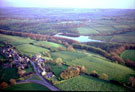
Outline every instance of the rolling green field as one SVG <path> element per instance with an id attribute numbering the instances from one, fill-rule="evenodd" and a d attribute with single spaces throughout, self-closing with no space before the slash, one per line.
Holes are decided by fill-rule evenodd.
<path id="1" fill-rule="evenodd" d="M 116 35 L 106 36 L 90 36 L 89 38 L 97 40 L 99 40 L 107 42 L 115 42 L 119 43 L 119 42 L 123 43 L 127 42 L 125 43 L 135 43 L 135 39 L 134 41 L 135 37 L 135 32 L 127 32 L 125 33 Z"/>
<path id="2" fill-rule="evenodd" d="M 51 66 L 51 69 L 54 73 L 57 79 L 60 79 L 60 73 L 66 69 L 67 69 L 67 66 L 63 65 L 58 65 L 49 63 L 49 66 Z"/>
<path id="3" fill-rule="evenodd" d="M 15 48 L 19 49 L 17 50 L 23 54 L 28 55 L 32 54 L 33 55 L 38 54 L 36 53 L 48 52 L 50 50 L 36 46 L 28 44 L 22 44 L 24 45 L 19 45 Z"/>
<path id="4" fill-rule="evenodd" d="M 0 34 L 0 41 L 10 41 L 8 42 L 16 46 L 18 45 L 27 44 L 33 42 L 34 42 L 34 40 L 27 38 L 15 36 L 12 36 Z"/>
<path id="5" fill-rule="evenodd" d="M 51 91 L 49 89 L 39 84 L 33 83 L 24 83 L 22 84 L 17 84 L 12 86 L 8 86 L 10 87 L 3 89 L 6 90 L 11 90 L 18 91 L 16 90 L 20 91 L 18 90 L 24 91 L 28 91 L 26 90 L 33 91 L 39 91 L 37 90 L 42 91 Z"/>
<path id="6" fill-rule="evenodd" d="M 38 53 L 47 52 L 50 50 L 44 48 L 40 46 L 42 43 L 42 46 L 49 46 L 51 48 L 55 48 L 63 46 L 61 45 L 56 43 L 44 41 L 39 41 L 33 40 L 29 38 L 14 36 L 12 36 L 0 34 L 0 41 L 7 41 L 11 44 L 15 46 L 16 46 L 17 50 L 21 53 L 29 56 L 30 54 L 34 55 Z M 29 44 L 31 43 L 35 43 L 33 45 Z"/>
<path id="7" fill-rule="evenodd" d="M 109 76 L 109 80 L 113 79 L 119 81 L 123 82 L 127 82 L 129 77 L 129 76 L 134 75 L 135 75 L 135 72 L 131 69 L 121 65 L 114 63 L 113 63 L 106 59 L 102 58 L 100 58 L 102 57 L 95 54 L 95 56 L 93 53 L 89 55 L 88 56 L 82 53 L 68 52 L 66 54 L 66 51 L 61 51 L 59 52 L 52 53 L 52 56 L 57 57 L 58 57 L 62 58 L 63 62 L 68 65 L 82 65 L 80 66 L 84 65 L 88 71 L 88 73 L 93 72 L 91 71 L 95 70 L 99 73 L 97 74 L 105 73 Z"/>
<path id="8" fill-rule="evenodd" d="M 120 56 L 125 60 L 128 59 L 132 61 L 135 61 L 135 50 L 126 50 L 122 52 Z"/>
<path id="9" fill-rule="evenodd" d="M 52 58 L 54 59 L 59 57 L 62 58 L 63 63 L 60 67 L 60 65 L 52 64 L 50 62 L 51 69 L 54 73 L 55 74 L 58 81 L 58 84 L 56 84 L 57 87 L 63 90 L 74 90 L 72 91 L 81 90 L 85 90 L 91 91 L 89 90 L 98 91 L 109 91 L 126 90 L 125 88 L 112 84 L 108 82 L 102 81 L 98 79 L 93 78 L 89 76 L 83 75 L 67 80 L 61 80 L 60 77 L 60 72 L 64 71 L 68 66 L 72 65 L 76 65 L 85 66 L 88 71 L 88 74 L 92 72 L 94 70 L 96 70 L 99 75 L 103 73 L 106 73 L 108 76 L 108 80 L 115 80 L 121 82 L 127 83 L 130 76 L 135 76 L 135 71 L 125 66 L 117 64 L 118 63 L 113 63 L 109 60 L 98 54 L 93 53 L 88 51 L 84 54 L 81 50 L 76 49 L 76 52 L 66 51 L 62 51 L 50 52 Z M 27 42 L 25 42 L 27 38 L 19 37 L 15 36 L 1 35 L 0 38 L 4 39 L 4 38 L 8 40 L 10 42 L 15 45 L 18 51 L 23 54 L 30 55 L 28 54 L 33 54 L 33 55 L 38 53 L 47 52 L 50 50 L 40 46 L 41 44 L 45 46 L 46 45 L 47 47 L 47 44 L 51 46 L 49 47 L 56 48 L 62 46 L 62 45 L 51 42 L 41 41 L 37 41 L 29 39 L 29 41 Z M 12 40 L 16 38 L 21 39 L 22 39 L 22 43 L 16 39 L 14 43 Z M 32 71 L 32 68 L 29 69 L 25 71 L 28 71 L 26 72 Z M 28 43 L 32 42 L 33 44 L 33 45 Z M 14 86 L 13 87 L 13 89 L 16 89 Z M 6 71 L 5 74 L 6 75 L 7 75 Z M 11 40 L 9 39 L 10 37 L 11 39 Z M 3 71 L 4 70 L 0 71 L 3 72 Z M 11 71 L 14 72 L 16 71 Z M 35 86 L 30 86 L 33 87 Z M 65 64 L 67 65 L 64 65 Z M 88 86 L 89 85 L 91 86 Z"/>
<path id="10" fill-rule="evenodd" d="M 78 28 L 77 27 L 77 31 L 82 35 L 86 35 L 99 33 L 97 31 L 91 28 L 85 27 L 84 28 L 82 27 Z"/>
<path id="11" fill-rule="evenodd" d="M 35 44 L 34 45 L 40 46 L 40 45 L 45 46 L 52 47 L 50 48 L 55 48 L 62 47 L 62 45 L 56 43 L 44 41 L 37 41 L 33 43 Z"/>
<path id="12" fill-rule="evenodd" d="M 113 84 L 99 79 L 95 78 L 85 75 L 82 75 L 75 77 L 68 80 L 63 81 L 57 84 L 56 85 L 56 86 L 64 91 L 70 91 L 68 90 L 73 91 L 128 91 L 126 88 L 116 85 Z"/>
<path id="13" fill-rule="evenodd" d="M 69 51 L 58 51 L 60 52 L 55 52 L 51 53 L 52 57 L 54 58 L 61 57 L 64 63 L 68 62 L 69 60 L 69 62 L 74 59 L 77 59 L 78 57 L 78 59 L 83 57 L 86 56 L 86 55 L 82 53 L 78 53 Z"/>

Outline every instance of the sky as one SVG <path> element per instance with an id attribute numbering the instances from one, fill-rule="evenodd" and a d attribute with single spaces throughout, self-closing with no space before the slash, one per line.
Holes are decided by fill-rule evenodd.
<path id="1" fill-rule="evenodd" d="M 111 8 L 126 9 L 135 9 L 135 0 L 0 0 L 0 7 L 55 7 L 60 8 L 58 7 L 67 8 Z"/>

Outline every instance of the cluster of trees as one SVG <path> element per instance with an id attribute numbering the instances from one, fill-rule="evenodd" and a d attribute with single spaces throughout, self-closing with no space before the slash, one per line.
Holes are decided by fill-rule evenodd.
<path id="1" fill-rule="evenodd" d="M 131 67 L 133 67 L 131 68 L 135 67 L 135 62 L 128 59 L 124 60 L 120 57 L 120 55 L 123 51 L 133 49 L 135 50 L 135 44 L 127 44 L 123 45 L 117 48 L 110 50 L 110 54 L 111 54 L 113 60 L 118 61 L 118 63 L 124 63 L 126 66 Z"/>
<path id="2" fill-rule="evenodd" d="M 68 69 L 67 69 L 60 73 L 60 76 L 61 78 L 67 80 L 65 79 L 69 79 L 73 77 L 77 76 L 81 73 L 86 73 L 87 71 L 85 67 L 86 66 L 69 66 Z"/>
<path id="3" fill-rule="evenodd" d="M 131 60 L 126 60 L 124 61 L 120 56 L 120 55 L 124 50 L 131 49 L 135 49 L 135 45 L 133 44 L 128 44 L 117 46 L 117 48 L 114 48 L 109 51 L 108 52 L 100 48 L 97 48 L 95 47 L 82 44 L 75 44 L 77 43 L 73 44 L 73 47 L 79 49 L 80 49 L 88 51 L 92 51 L 92 52 L 100 54 L 105 57 L 111 60 L 120 64 L 124 64 L 122 65 L 126 64 L 126 65 L 131 67 L 135 67 L 135 63 L 130 61 Z"/>
<path id="4" fill-rule="evenodd" d="M 16 80 L 14 79 L 10 79 L 8 84 L 8 82 L 1 82 L 0 85 L 0 89 L 2 89 L 8 87 L 8 85 L 16 85 Z"/>
<path id="5" fill-rule="evenodd" d="M 110 54 L 106 52 L 106 51 L 99 48 L 97 48 L 95 47 L 82 44 L 73 44 L 73 47 L 78 49 L 82 49 L 88 51 L 89 51 L 100 54 L 108 58 L 110 57 Z"/>
<path id="6" fill-rule="evenodd" d="M 52 61 L 54 62 L 58 65 L 61 65 L 63 62 L 62 58 L 58 58 L 60 57 L 57 58 Z"/>
<path id="7" fill-rule="evenodd" d="M 89 75 L 93 77 L 100 78 L 98 79 L 108 80 L 108 75 L 105 73 L 103 73 L 99 75 L 96 70 L 93 70 Z"/>
<path id="8" fill-rule="evenodd" d="M 125 63 L 128 67 L 134 68 L 135 66 L 135 61 L 132 61 L 128 59 L 127 60 L 126 58 Z"/>
<path id="9" fill-rule="evenodd" d="M 133 77 L 129 77 L 129 84 L 132 85 L 130 86 L 135 88 L 135 78 Z"/>
<path id="10" fill-rule="evenodd" d="M 108 42 L 100 42 L 102 43 L 96 42 L 87 42 L 86 44 L 90 46 L 93 46 L 97 48 L 100 48 L 108 52 L 113 49 L 117 48 L 123 45 L 122 43 L 118 43 Z"/>

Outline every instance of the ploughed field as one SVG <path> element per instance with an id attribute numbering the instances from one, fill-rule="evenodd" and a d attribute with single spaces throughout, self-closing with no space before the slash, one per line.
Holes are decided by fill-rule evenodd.
<path id="1" fill-rule="evenodd" d="M 49 79 L 53 81 L 53 80 L 57 81 L 54 85 L 60 89 L 66 91 L 80 91 L 78 90 L 85 91 L 117 91 L 122 90 L 120 91 L 130 90 L 122 86 L 111 83 L 109 80 L 115 80 L 123 83 L 127 83 L 129 81 L 129 77 L 131 76 L 135 76 L 135 73 L 133 69 L 126 67 L 126 66 L 111 62 L 111 61 L 100 55 L 92 52 L 88 52 L 84 53 L 80 50 L 76 49 L 76 51 L 75 52 L 69 51 L 63 51 L 55 50 L 57 51 L 52 51 L 49 49 L 45 47 L 48 46 L 51 48 L 55 49 L 59 47 L 64 47 L 66 46 L 57 43 L 45 41 L 39 41 L 33 40 L 29 38 L 22 37 L 16 36 L 12 36 L 0 34 L 0 41 L 7 41 L 11 44 L 14 45 L 19 52 L 28 56 L 34 55 L 38 53 L 39 53 L 45 58 L 44 52 L 50 52 L 51 57 L 46 57 L 50 59 L 62 58 L 62 62 L 63 61 L 61 65 L 54 64 L 50 62 L 50 63 L 47 64 L 49 65 L 56 76 L 54 79 Z M 81 74 L 75 77 L 65 80 L 60 78 L 60 73 L 72 65 L 78 65 L 85 66 L 88 71 L 87 76 L 86 74 Z M 29 88 L 29 87 L 34 90 L 38 90 L 37 89 L 41 90 L 43 89 L 44 91 L 44 87 L 41 86 L 37 84 L 19 84 L 10 87 L 6 89 L 13 90 L 23 90 L 26 85 L 28 85 L 27 88 Z M 108 75 L 108 79 L 107 80 L 103 80 L 93 77 L 89 76 L 88 74 L 90 74 L 95 69 L 100 76 L 103 72 L 104 73 Z M 8 70 L 4 70 L 4 72 L 2 71 L 0 71 L 3 76 L 0 77 L 2 77 L 8 75 Z M 26 71 L 33 71 L 30 67 L 30 69 Z M 10 68 L 10 71 L 14 72 L 14 68 L 12 71 Z M 32 79 L 38 79 L 36 77 Z M 47 89 L 45 87 L 45 90 L 49 90 Z M 1 59 L 3 57 L 1 56 L 0 56 Z M 2 79 L 5 81 L 7 80 Z"/>

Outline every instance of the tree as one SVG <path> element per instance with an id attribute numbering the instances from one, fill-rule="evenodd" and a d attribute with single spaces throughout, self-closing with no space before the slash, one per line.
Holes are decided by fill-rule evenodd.
<path id="1" fill-rule="evenodd" d="M 62 51 L 67 50 L 63 47 L 58 47 L 57 49 L 60 51 Z"/>
<path id="2" fill-rule="evenodd" d="M 56 64 L 61 65 L 63 61 L 62 62 L 62 58 L 56 58 L 55 60 Z"/>
<path id="3" fill-rule="evenodd" d="M 80 68 L 77 66 L 69 66 L 71 67 L 67 67 L 69 68 L 60 73 L 60 77 L 64 79 L 68 79 L 79 75 L 80 73 Z"/>
<path id="4" fill-rule="evenodd" d="M 103 73 L 98 77 L 101 79 L 107 80 L 108 79 L 108 75 L 104 73 Z"/>
<path id="5" fill-rule="evenodd" d="M 4 88 L 8 87 L 8 83 L 4 82 L 3 81 L 0 85 L 0 88 Z"/>
<path id="6" fill-rule="evenodd" d="M 68 46 L 67 49 L 69 51 L 75 52 L 75 50 L 72 46 Z"/>
<path id="7" fill-rule="evenodd" d="M 16 80 L 14 79 L 13 79 L 8 80 L 10 81 L 11 85 L 15 85 L 16 84 Z"/>
<path id="8" fill-rule="evenodd" d="M 135 85 L 135 78 L 134 77 L 130 77 L 129 79 L 129 83 L 130 82 L 132 87 L 134 87 Z"/>
<path id="9" fill-rule="evenodd" d="M 86 50 L 82 50 L 83 53 L 86 53 Z"/>
<path id="10" fill-rule="evenodd" d="M 90 76 L 92 76 L 98 78 L 99 76 L 97 72 L 95 71 L 97 70 L 93 70 L 90 74 Z"/>
<path id="11" fill-rule="evenodd" d="M 81 72 L 86 73 L 87 71 L 85 67 L 86 66 L 81 66 Z"/>
<path id="12" fill-rule="evenodd" d="M 50 53 L 49 52 L 45 52 L 45 54 L 47 57 L 51 57 Z"/>
<path id="13" fill-rule="evenodd" d="M 19 70 L 18 73 L 21 77 L 22 76 L 27 72 L 24 70 Z"/>
<path id="14" fill-rule="evenodd" d="M 57 41 L 59 42 L 57 43 L 62 44 L 62 41 L 60 40 Z"/>
<path id="15" fill-rule="evenodd" d="M 69 46 L 68 42 L 64 42 L 63 44 L 67 47 Z"/>

